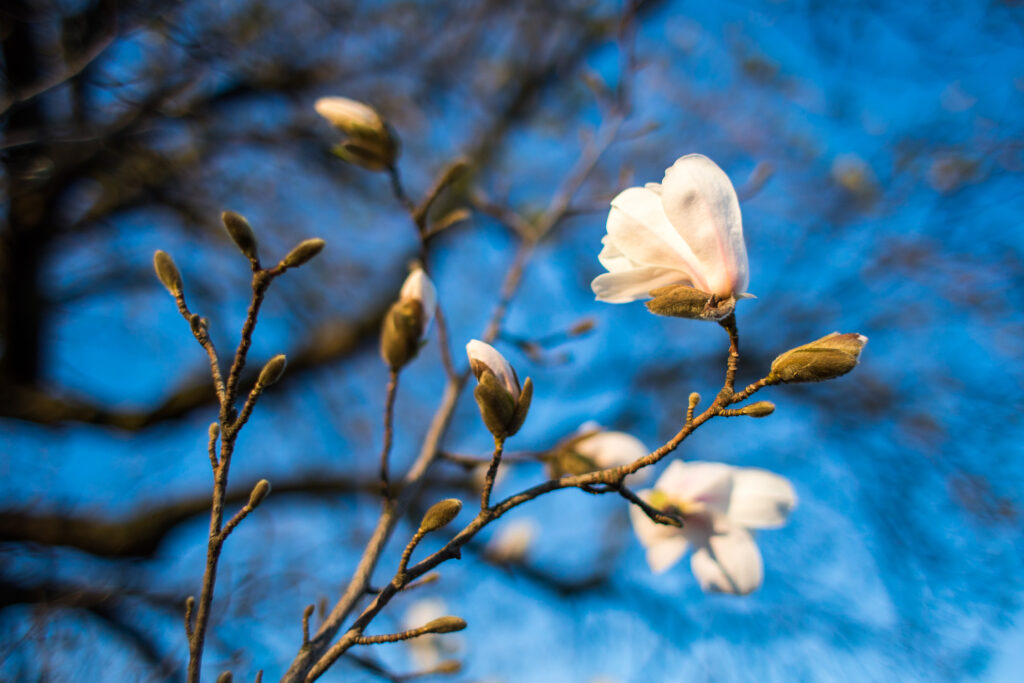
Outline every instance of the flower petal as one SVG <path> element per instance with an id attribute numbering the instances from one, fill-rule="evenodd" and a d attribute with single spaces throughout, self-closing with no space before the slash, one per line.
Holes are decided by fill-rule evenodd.
<path id="1" fill-rule="evenodd" d="M 703 503 L 716 513 L 723 514 L 727 511 L 732 485 L 732 476 L 736 469 L 723 463 L 705 462 L 684 462 L 676 460 L 669 465 L 656 483 L 655 488 L 671 497 L 687 503 Z"/>
<path id="2" fill-rule="evenodd" d="M 400 291 L 399 299 L 413 299 L 420 302 L 424 312 L 425 321 L 424 328 L 428 328 L 435 314 L 437 305 L 437 295 L 435 286 L 422 268 L 415 268 L 406 279 Z"/>
<path id="3" fill-rule="evenodd" d="M 482 364 L 488 368 L 508 390 L 514 399 L 518 400 L 521 390 L 517 376 L 514 370 L 502 354 L 487 343 L 473 339 L 467 345 L 466 350 L 474 373 L 479 380 L 480 375 L 477 371 L 477 364 Z"/>
<path id="4" fill-rule="evenodd" d="M 614 198 L 607 222 L 608 236 L 618 250 L 632 261 L 640 265 L 667 268 L 682 271 L 693 283 L 695 287 L 706 290 L 707 284 L 703 277 L 700 263 L 694 253 L 667 218 L 659 195 L 647 188 L 634 187 L 625 190 Z"/>
<path id="5" fill-rule="evenodd" d="M 727 514 L 730 520 L 745 527 L 754 528 L 772 528 L 784 525 L 791 510 L 796 505 L 797 499 L 792 485 L 787 478 L 765 470 L 754 468 L 737 468 L 733 475 L 733 487 Z"/>
<path id="6" fill-rule="evenodd" d="M 625 303 L 649 297 L 649 291 L 671 284 L 691 284 L 685 273 L 675 270 L 651 267 L 639 267 L 631 270 L 601 274 L 592 281 L 591 286 L 597 300 L 612 303 Z"/>
<path id="7" fill-rule="evenodd" d="M 581 440 L 574 445 L 574 449 L 580 454 L 589 458 L 602 469 L 629 464 L 647 455 L 649 451 L 641 441 L 628 433 L 617 431 L 601 431 Z M 634 485 L 642 482 L 649 477 L 649 468 L 645 468 L 626 477 L 625 482 L 629 485 Z"/>
<path id="8" fill-rule="evenodd" d="M 653 573 L 662 573 L 677 563 L 687 551 L 688 541 L 681 535 L 665 539 L 647 547 L 646 560 Z"/>
<path id="9" fill-rule="evenodd" d="M 599 262 L 610 272 L 618 272 L 630 270 L 635 268 L 639 265 L 631 261 L 624 255 L 623 255 L 606 234 L 601 240 L 603 247 L 598 256 Z"/>
<path id="10" fill-rule="evenodd" d="M 694 252 L 707 283 L 706 291 L 723 296 L 744 293 L 749 283 L 749 267 L 742 229 L 742 221 L 737 195 L 727 175 L 712 161 L 703 155 L 692 154 L 680 158 L 666 172 L 662 187 L 661 198 L 664 212 L 675 229 Z"/>
<path id="11" fill-rule="evenodd" d="M 709 544 L 697 549 L 691 558 L 691 567 L 703 590 L 710 592 L 718 592 L 742 595 L 748 594 L 760 587 L 763 580 L 763 564 L 760 552 L 750 533 L 743 528 L 733 527 L 728 534 L 711 536 Z"/>

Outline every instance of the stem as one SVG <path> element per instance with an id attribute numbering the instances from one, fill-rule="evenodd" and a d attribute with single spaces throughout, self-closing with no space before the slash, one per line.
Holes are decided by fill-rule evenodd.
<path id="1" fill-rule="evenodd" d="M 490 498 L 501 459 L 503 451 L 505 438 L 496 436 L 494 441 L 495 445 L 494 451 L 485 477 L 481 499 L 481 510 L 489 510 L 490 506 Z"/>
<path id="2" fill-rule="evenodd" d="M 389 378 L 386 391 L 384 422 L 384 432 L 383 443 L 380 461 L 380 473 L 383 495 L 388 499 L 394 498 L 394 492 L 391 487 L 389 477 L 389 465 L 388 461 L 393 439 L 393 423 L 394 407 L 398 381 L 398 371 L 392 368 L 389 373 Z"/>

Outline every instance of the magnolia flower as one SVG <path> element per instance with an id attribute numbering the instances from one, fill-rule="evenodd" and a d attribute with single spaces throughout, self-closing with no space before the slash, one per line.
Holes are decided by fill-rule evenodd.
<path id="1" fill-rule="evenodd" d="M 381 355 L 388 366 L 397 371 L 417 355 L 421 341 L 425 335 L 435 314 L 437 305 L 437 294 L 433 284 L 422 268 L 416 267 L 406 279 L 400 291 L 399 298 L 390 308 L 384 319 L 381 337 Z"/>
<path id="2" fill-rule="evenodd" d="M 598 276 L 591 284 L 597 300 L 613 303 L 624 303 L 647 297 L 652 290 L 672 285 L 686 285 L 723 300 L 745 298 L 749 279 L 749 270 L 737 195 L 727 175 L 713 162 L 703 155 L 692 154 L 679 158 L 666 172 L 663 182 L 625 189 L 613 199 L 599 261 L 609 272 Z"/>
<path id="3" fill-rule="evenodd" d="M 532 399 L 532 381 L 528 377 L 521 386 L 513 368 L 499 352 L 487 343 L 477 340 L 471 340 L 466 347 L 471 369 L 478 381 L 478 385 L 474 393 L 485 424 L 495 437 L 502 438 L 515 434 L 524 421 Z"/>
<path id="4" fill-rule="evenodd" d="M 783 477 L 757 468 L 739 468 L 720 463 L 675 461 L 669 465 L 652 489 L 638 492 L 639 497 L 654 507 L 678 514 L 685 521 L 682 528 L 654 523 L 637 505 L 630 508 L 631 520 L 640 542 L 646 549 L 647 562 L 655 573 L 663 572 L 680 560 L 687 550 L 692 548 L 691 567 L 703 590 L 745 595 L 759 588 L 763 579 L 762 558 L 749 529 L 782 527 L 797 501 L 791 482 Z"/>
<path id="5" fill-rule="evenodd" d="M 317 100 L 314 105 L 315 111 L 345 135 L 346 139 L 335 149 L 335 153 L 346 160 L 373 170 L 382 170 L 393 164 L 397 153 L 397 143 L 393 134 L 384 119 L 371 107 L 361 102 L 343 97 L 325 97 Z"/>
<path id="6" fill-rule="evenodd" d="M 525 558 L 538 532 L 538 525 L 533 519 L 525 518 L 511 521 L 501 528 L 487 544 L 485 550 L 486 556 L 496 562 L 506 564 L 514 564 L 521 563 Z"/>
<path id="7" fill-rule="evenodd" d="M 649 451 L 639 439 L 625 432 L 606 430 L 595 422 L 589 421 L 581 426 L 576 433 L 555 447 L 547 459 L 550 478 L 557 478 L 564 475 L 580 474 L 629 464 L 647 455 Z M 626 477 L 626 482 L 630 484 L 642 483 L 650 474 L 646 468 Z"/>

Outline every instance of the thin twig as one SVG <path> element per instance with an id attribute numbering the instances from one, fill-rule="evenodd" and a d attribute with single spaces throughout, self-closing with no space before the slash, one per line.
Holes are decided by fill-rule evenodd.
<path id="1" fill-rule="evenodd" d="M 490 498 L 500 463 L 504 446 L 505 438 L 496 436 L 494 441 L 495 447 L 488 469 L 485 476 L 481 498 L 481 510 L 487 510 L 490 506 Z"/>
<path id="2" fill-rule="evenodd" d="M 380 460 L 380 473 L 383 495 L 389 499 L 394 498 L 394 492 L 391 487 L 389 476 L 389 455 L 393 440 L 393 423 L 394 407 L 398 381 L 398 370 L 390 369 L 386 393 L 384 419 L 384 431 L 383 442 Z"/>

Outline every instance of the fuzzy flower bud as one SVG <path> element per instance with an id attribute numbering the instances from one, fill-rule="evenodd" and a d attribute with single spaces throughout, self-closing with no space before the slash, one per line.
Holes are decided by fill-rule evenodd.
<path id="1" fill-rule="evenodd" d="M 653 298 L 645 303 L 648 310 L 658 315 L 703 320 L 722 320 L 735 310 L 736 297 L 730 296 L 724 299 L 692 287 L 677 284 L 657 288 L 649 292 Z"/>
<path id="2" fill-rule="evenodd" d="M 422 268 L 416 267 L 406 279 L 399 294 L 399 300 L 392 305 L 384 319 L 381 337 L 381 355 L 385 362 L 391 369 L 396 371 L 408 363 L 417 355 L 423 338 L 427 331 L 436 311 L 436 291 L 433 284 Z"/>
<path id="3" fill-rule="evenodd" d="M 456 518 L 462 507 L 462 503 L 459 499 L 449 498 L 441 501 L 430 507 L 423 517 L 419 529 L 420 533 L 429 533 L 444 527 Z"/>
<path id="4" fill-rule="evenodd" d="M 157 250 L 154 254 L 154 268 L 158 278 L 172 296 L 176 296 L 181 293 L 183 286 L 182 278 L 179 271 L 170 255 L 161 250 Z"/>
<path id="5" fill-rule="evenodd" d="M 248 504 L 250 508 L 256 508 L 267 496 L 271 490 L 271 486 L 268 480 L 262 478 L 254 487 L 250 495 L 249 503 Z"/>
<path id="6" fill-rule="evenodd" d="M 303 265 L 321 252 L 325 245 L 325 240 L 318 238 L 311 238 L 301 242 L 292 249 L 281 261 L 281 267 L 286 268 L 295 268 Z"/>
<path id="7" fill-rule="evenodd" d="M 345 160 L 372 170 L 383 170 L 393 165 L 397 154 L 398 145 L 393 132 L 377 111 L 364 103 L 341 97 L 327 97 L 316 100 L 314 110 L 345 135 L 345 139 L 334 149 L 335 154 Z"/>
<path id="8" fill-rule="evenodd" d="M 270 386 L 279 380 L 285 370 L 286 364 L 286 356 L 282 354 L 278 354 L 268 361 L 262 369 L 257 382 L 264 387 Z"/>
<path id="9" fill-rule="evenodd" d="M 817 340 L 790 350 L 778 356 L 772 363 L 769 379 L 776 382 L 816 382 L 835 378 L 850 372 L 858 363 L 861 352 L 869 338 L 855 333 L 840 334 L 836 331 Z"/>
<path id="10" fill-rule="evenodd" d="M 757 418 L 767 417 L 773 413 L 775 409 L 775 405 L 769 401 L 759 401 L 746 406 L 741 409 L 742 414 L 752 417 Z"/>
<path id="11" fill-rule="evenodd" d="M 242 253 L 252 262 L 258 262 L 258 243 L 250 224 L 244 217 L 234 211 L 224 211 L 221 216 L 225 228 L 232 240 Z"/>
<path id="12" fill-rule="evenodd" d="M 530 377 L 521 385 L 514 370 L 504 357 L 490 345 L 478 340 L 472 340 L 467 345 L 467 353 L 472 371 L 478 381 L 474 394 L 486 426 L 496 438 L 504 438 L 515 434 L 522 425 L 527 415 L 532 398 L 533 386 Z"/>
<path id="13" fill-rule="evenodd" d="M 461 618 L 453 616 L 444 616 L 429 622 L 423 627 L 427 633 L 448 633 L 460 631 L 467 627 L 467 623 Z"/>

